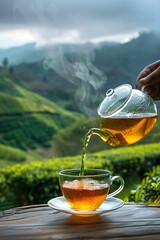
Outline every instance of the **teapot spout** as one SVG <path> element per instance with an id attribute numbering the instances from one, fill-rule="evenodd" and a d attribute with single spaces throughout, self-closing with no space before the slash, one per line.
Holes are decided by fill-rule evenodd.
<path id="1" fill-rule="evenodd" d="M 101 129 L 97 128 L 91 128 L 88 133 L 90 135 L 94 134 L 99 136 L 103 141 L 112 146 L 118 146 L 120 143 L 118 139 L 117 139 L 115 135 L 114 135 L 108 131 L 105 131 Z"/>

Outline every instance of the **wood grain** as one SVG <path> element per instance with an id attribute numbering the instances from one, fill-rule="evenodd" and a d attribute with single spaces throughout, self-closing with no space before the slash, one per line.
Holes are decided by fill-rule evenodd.
<path id="1" fill-rule="evenodd" d="M 121 208 L 116 210 L 99 216 L 85 217 L 79 217 L 64 213 L 60 213 L 50 208 L 46 205 L 40 205 L 21 207 L 0 212 L 0 239 L 7 240 L 21 240 L 19 239 L 28 240 L 32 239 L 43 240 L 49 240 L 53 239 L 60 240 L 70 239 L 68 240 L 77 239 L 103 239 L 126 240 L 126 239 L 133 240 L 160 240 L 160 208 L 158 207 L 141 205 L 125 205 Z"/>

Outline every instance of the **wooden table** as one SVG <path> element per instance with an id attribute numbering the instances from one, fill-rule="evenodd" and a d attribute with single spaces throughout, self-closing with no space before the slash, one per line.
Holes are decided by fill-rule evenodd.
<path id="1" fill-rule="evenodd" d="M 28 206 L 7 210 L 0 212 L 0 239 L 7 240 L 26 240 L 30 239 L 37 240 L 52 240 L 50 239 L 62 240 L 69 239 L 67 240 L 90 239 L 94 240 L 97 239 L 132 240 L 160 240 L 160 208 L 152 206 L 126 204 L 121 208 L 116 210 L 99 216 L 89 217 L 78 217 L 65 213 L 61 213 L 52 209 L 46 205 L 40 205 Z"/>

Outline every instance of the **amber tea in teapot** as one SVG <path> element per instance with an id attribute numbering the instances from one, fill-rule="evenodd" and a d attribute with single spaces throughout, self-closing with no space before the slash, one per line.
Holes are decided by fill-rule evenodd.
<path id="1" fill-rule="evenodd" d="M 125 84 L 113 89 L 108 90 L 106 94 L 106 98 L 103 100 L 98 109 L 98 113 L 100 117 L 100 134 L 98 134 L 98 128 L 95 134 L 99 135 L 104 141 L 110 145 L 123 145 L 132 144 L 142 139 L 148 134 L 155 124 L 157 120 L 157 109 L 155 104 L 150 96 L 138 90 L 134 89 L 128 84 Z M 112 136 L 108 137 L 103 136 L 103 132 L 110 134 Z M 94 129 L 91 133 L 94 134 Z"/>
<path id="2" fill-rule="evenodd" d="M 110 145 L 115 145 L 113 146 L 119 145 L 123 145 L 132 144 L 138 141 L 143 138 L 148 134 L 155 124 L 157 120 L 157 115 L 147 114 L 143 115 L 145 116 L 127 117 L 117 117 L 105 118 L 101 118 L 100 124 L 100 128 L 104 131 L 111 133 L 114 136 L 110 137 L 107 137 L 103 136 L 102 138 L 104 141 Z M 114 137 L 114 142 L 113 140 Z"/>

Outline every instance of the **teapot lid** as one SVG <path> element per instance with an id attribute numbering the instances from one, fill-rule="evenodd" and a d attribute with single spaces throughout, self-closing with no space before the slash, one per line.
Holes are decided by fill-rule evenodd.
<path id="1" fill-rule="evenodd" d="M 106 96 L 105 98 L 100 105 L 97 110 L 98 114 L 102 117 L 106 117 L 110 116 L 116 112 L 123 107 L 130 97 L 132 92 L 132 88 L 131 85 L 127 84 L 124 84 L 119 86 L 114 89 L 110 89 L 106 92 Z"/>

